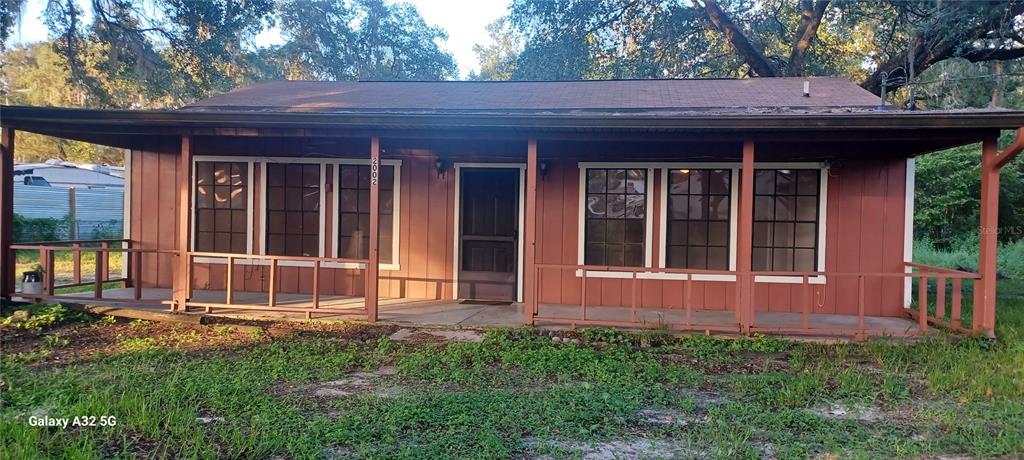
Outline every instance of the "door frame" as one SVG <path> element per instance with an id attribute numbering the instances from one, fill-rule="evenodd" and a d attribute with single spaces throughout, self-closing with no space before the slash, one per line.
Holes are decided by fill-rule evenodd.
<path id="1" fill-rule="evenodd" d="M 525 204 L 525 177 L 526 163 L 493 163 L 471 162 L 455 162 L 454 165 L 455 179 L 454 204 L 453 247 L 453 298 L 458 299 L 459 274 L 461 250 L 460 245 L 461 241 L 460 221 L 462 209 L 461 202 L 461 169 L 519 169 L 518 225 L 516 275 L 516 302 L 523 302 L 523 281 L 524 267 L 523 262 L 524 250 Z"/>

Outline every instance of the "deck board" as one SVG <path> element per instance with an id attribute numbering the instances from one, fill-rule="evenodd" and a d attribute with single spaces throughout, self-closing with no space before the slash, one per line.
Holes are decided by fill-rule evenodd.
<path id="1" fill-rule="evenodd" d="M 521 325 L 523 315 L 521 304 L 501 305 L 464 304 L 446 300 L 421 300 L 401 298 L 382 298 L 380 302 L 380 320 L 399 324 L 468 327 L 513 327 Z M 132 288 L 105 289 L 102 300 L 89 299 L 87 303 L 146 309 L 166 309 L 164 302 L 172 296 L 170 289 L 144 288 L 141 301 L 134 300 Z M 362 297 L 334 296 L 323 296 L 320 301 L 321 308 L 352 311 L 315 313 L 313 318 L 329 320 L 356 320 L 364 318 Z M 918 324 L 907 317 L 865 317 L 865 327 L 869 336 L 899 336 L 914 332 Z M 662 327 L 669 324 L 684 324 L 685 310 L 662 308 L 637 308 L 636 320 L 645 327 Z M 693 310 L 690 329 L 699 330 L 703 327 L 729 328 L 736 323 L 734 312 L 726 310 Z M 771 329 L 776 328 L 795 329 L 801 327 L 802 317 L 800 313 L 784 312 L 757 312 L 753 328 Z M 810 327 L 821 331 L 854 330 L 858 325 L 857 316 L 817 313 L 809 316 Z M 614 322 L 630 322 L 633 314 L 628 307 L 588 306 L 586 320 Z M 305 319 L 305 312 L 277 312 L 219 308 L 213 314 L 262 319 Z M 556 318 L 567 321 L 580 319 L 579 305 L 541 304 L 538 317 Z M 277 305 L 283 307 L 308 308 L 312 306 L 311 297 L 307 295 L 282 293 L 278 295 Z M 236 292 L 235 302 L 253 305 L 267 305 L 267 294 L 255 292 Z M 222 303 L 225 299 L 225 291 L 195 290 L 193 300 L 200 302 Z M 573 325 L 540 321 L 538 325 L 557 328 L 567 328 Z M 73 295 L 57 296 L 72 299 Z"/>

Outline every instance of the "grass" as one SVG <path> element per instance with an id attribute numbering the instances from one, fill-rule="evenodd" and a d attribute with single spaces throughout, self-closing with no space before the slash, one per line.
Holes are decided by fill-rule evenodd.
<path id="1" fill-rule="evenodd" d="M 329 333 L 269 334 L 260 328 L 248 333 L 225 325 L 167 329 L 149 322 L 115 324 L 103 320 L 84 327 L 119 335 L 111 352 L 59 365 L 38 364 L 48 355 L 81 345 L 65 335 L 40 340 L 34 350 L 0 360 L 0 376 L 5 384 L 0 400 L 0 448 L 8 458 L 201 457 L 266 458 L 498 458 L 532 456 L 575 457 L 618 441 L 640 451 L 639 457 L 699 455 L 721 458 L 887 457 L 914 458 L 939 455 L 1024 456 L 1024 282 L 1002 282 L 997 325 L 998 340 L 934 338 L 915 343 L 815 344 L 760 337 L 736 340 L 697 336 L 678 339 L 654 331 L 643 335 L 591 329 L 575 336 L 580 343 L 557 343 L 528 329 L 490 331 L 481 343 L 407 344 L 389 340 L 385 329 L 368 339 Z M 325 383 L 339 380 L 392 365 L 397 374 L 381 377 L 376 387 L 344 397 L 319 397 L 311 392 Z M 56 417 L 115 416 L 117 425 L 61 429 L 30 427 L 26 419 L 32 414 Z M 203 346 L 212 337 L 235 336 L 234 345 Z M 670 423 L 651 422 L 644 411 L 668 414 Z M 848 409 L 853 416 L 834 415 Z"/>

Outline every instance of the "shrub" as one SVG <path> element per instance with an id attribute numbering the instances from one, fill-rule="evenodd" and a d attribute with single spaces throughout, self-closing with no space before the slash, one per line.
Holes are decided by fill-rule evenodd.
<path id="1" fill-rule="evenodd" d="M 13 237 L 15 242 L 46 241 L 55 241 L 62 240 L 67 233 L 70 226 L 69 218 L 65 217 L 60 219 L 54 218 L 29 218 L 15 213 L 14 220 Z"/>

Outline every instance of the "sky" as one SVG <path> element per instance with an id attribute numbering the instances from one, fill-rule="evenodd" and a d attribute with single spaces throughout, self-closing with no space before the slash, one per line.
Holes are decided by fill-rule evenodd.
<path id="1" fill-rule="evenodd" d="M 488 24 L 506 14 L 509 0 L 404 0 L 416 6 L 428 24 L 439 26 L 447 31 L 449 39 L 441 46 L 453 54 L 459 66 L 461 77 L 466 77 L 471 70 L 480 70 L 472 45 L 490 43 L 490 38 L 485 29 Z M 26 43 L 46 40 L 47 31 L 41 17 L 45 8 L 47 0 L 28 0 L 22 21 L 14 30 L 12 39 L 13 43 Z M 257 36 L 257 44 L 261 46 L 281 41 L 277 31 L 269 30 Z M 86 7 L 89 2 L 80 2 Z"/>

